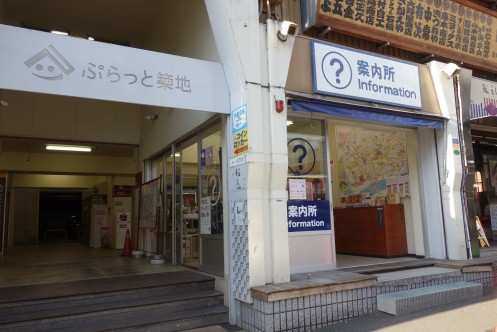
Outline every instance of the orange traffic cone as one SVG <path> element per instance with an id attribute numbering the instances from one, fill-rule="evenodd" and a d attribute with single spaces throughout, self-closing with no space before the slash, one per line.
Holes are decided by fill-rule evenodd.
<path id="1" fill-rule="evenodd" d="M 125 256 L 130 256 L 132 252 L 130 236 L 129 229 L 126 230 L 125 240 L 124 244 L 123 251 L 122 255 Z"/>

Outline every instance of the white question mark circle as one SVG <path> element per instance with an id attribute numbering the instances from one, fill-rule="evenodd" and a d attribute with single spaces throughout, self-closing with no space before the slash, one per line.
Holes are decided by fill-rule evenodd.
<path id="1" fill-rule="evenodd" d="M 327 82 L 333 87 L 337 89 L 344 89 L 350 85 L 352 78 L 352 70 L 350 65 L 347 59 L 341 54 L 337 52 L 328 52 L 323 58 L 321 65 L 323 75 Z"/>

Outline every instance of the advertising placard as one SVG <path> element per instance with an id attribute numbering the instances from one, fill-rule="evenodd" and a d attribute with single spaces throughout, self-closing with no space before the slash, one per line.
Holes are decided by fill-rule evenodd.
<path id="1" fill-rule="evenodd" d="M 246 105 L 244 105 L 232 112 L 232 124 L 233 146 L 233 156 L 236 157 L 240 155 L 244 154 L 248 152 L 248 131 L 247 110 Z"/>

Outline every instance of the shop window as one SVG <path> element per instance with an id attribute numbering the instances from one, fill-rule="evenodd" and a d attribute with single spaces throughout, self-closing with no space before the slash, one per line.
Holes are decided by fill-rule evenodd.
<path id="1" fill-rule="evenodd" d="M 331 229 L 330 207 L 328 181 L 326 142 L 323 121 L 294 118 L 289 118 L 287 135 L 288 139 L 288 172 L 287 177 L 288 207 L 288 232 L 296 232 L 327 231 Z"/>
<path id="2" fill-rule="evenodd" d="M 288 122 L 288 185 L 289 200 L 324 200 L 328 199 L 327 190 L 327 172 L 325 160 L 326 156 L 325 152 L 326 148 L 324 131 L 322 121 L 302 119 L 293 119 Z"/>

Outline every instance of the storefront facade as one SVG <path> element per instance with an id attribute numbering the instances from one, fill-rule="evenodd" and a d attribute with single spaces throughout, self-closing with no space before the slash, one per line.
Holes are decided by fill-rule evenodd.
<path id="1" fill-rule="evenodd" d="M 62 42 L 54 36 L 39 32 L 28 50 L 14 50 L 9 60 L 26 59 L 12 67 L 4 60 L 2 69 L 10 75 L 2 84 L 2 99 L 24 99 L 15 90 L 130 103 L 132 116 L 118 132 L 126 138 L 95 136 L 90 121 L 81 129 L 84 135 L 74 137 L 47 121 L 48 128 L 37 137 L 29 127 L 10 133 L 8 123 L 2 121 L 2 134 L 71 140 L 129 143 L 139 148 L 139 154 L 128 159 L 130 169 L 121 171 L 128 179 L 139 173 L 141 185 L 158 180 L 161 196 L 153 211 L 153 224 L 138 225 L 137 246 L 149 253 L 161 253 L 169 263 L 188 265 L 216 276 L 217 288 L 225 292 L 225 302 L 230 308 L 230 322 L 241 324 L 250 313 L 242 310 L 253 303 L 251 289 L 256 286 L 289 282 L 291 274 L 333 269 L 340 266 L 338 254 L 421 257 L 457 260 L 475 256 L 470 205 L 461 195 L 471 183 L 472 153 L 461 128 L 462 119 L 469 107 L 470 69 L 461 69 L 458 77 L 445 73 L 447 61 L 415 62 L 372 51 L 371 42 L 365 47 L 347 47 L 314 31 L 299 36 L 296 27 L 311 28 L 300 21 L 307 1 L 270 1 L 265 4 L 254 1 L 206 0 L 176 8 L 176 13 L 191 12 L 193 19 L 177 22 L 174 53 L 185 55 L 181 57 L 144 51 L 100 44 L 95 46 L 80 38 Z M 155 95 L 148 86 L 149 73 L 139 66 L 123 73 L 122 77 L 140 82 L 142 91 L 116 89 L 116 66 L 101 69 L 111 94 L 92 85 L 100 76 L 88 59 L 81 59 L 82 66 L 70 65 L 79 73 L 75 88 L 47 86 L 51 81 L 38 82 L 27 88 L 12 78 L 22 71 L 27 82 L 38 79 L 36 62 L 46 55 L 52 60 L 62 53 L 67 60 L 92 53 L 106 59 L 107 50 L 115 51 L 116 60 L 129 52 L 160 72 L 163 62 L 183 71 L 175 82 L 175 98 Z M 394 213 L 402 229 L 390 241 L 400 247 L 391 252 L 376 252 L 379 242 L 360 250 L 361 240 L 347 240 L 347 234 L 364 232 L 360 228 L 338 232 L 337 213 L 369 208 L 374 220 L 372 227 L 387 228 L 390 221 L 388 205 L 399 206 Z M 11 44 L 24 39 L 25 29 L 1 25 Z M 2 171 L 35 171 L 37 166 L 14 165 L 1 158 Z M 149 40 L 155 51 L 168 48 L 159 42 L 162 34 L 153 34 Z M 86 107 L 75 100 L 74 116 L 61 122 L 77 123 L 78 110 Z M 70 68 L 59 59 L 62 78 L 70 75 Z M 167 91 L 167 80 L 160 74 L 155 82 Z M 66 172 L 84 172 L 79 168 L 59 168 Z M 105 169 L 107 173 L 117 164 L 111 160 Z M 10 123 L 20 120 L 13 111 Z M 133 71 L 144 74 L 139 81 Z M 198 85 L 201 95 L 192 94 Z M 319 2 L 326 8 L 330 1 Z M 187 23 L 200 22 L 195 28 Z M 310 1 L 316 10 L 319 3 Z"/>
<path id="2" fill-rule="evenodd" d="M 445 259 L 450 249 L 435 238 L 444 238 L 442 194 L 436 183 L 440 183 L 437 149 L 437 137 L 443 137 L 448 120 L 443 116 L 439 107 L 429 66 L 421 66 L 345 48 L 338 45 L 320 42 L 318 46 L 325 48 L 320 59 L 312 59 L 316 54 L 314 41 L 298 38 L 295 46 L 286 89 L 292 110 L 288 116 L 299 116 L 301 122 L 316 123 L 316 128 L 325 127 L 321 135 L 328 148 L 321 164 L 329 166 L 330 180 L 324 180 L 329 194 L 332 210 L 340 211 L 346 207 L 381 206 L 385 204 L 402 204 L 401 218 L 405 225 L 402 236 L 398 238 L 399 242 L 406 242 L 406 246 L 393 255 L 407 255 Z M 342 88 L 340 95 L 319 91 L 316 87 L 323 64 L 329 54 L 339 57 L 346 53 L 341 60 L 346 64 L 343 76 L 351 86 L 359 80 L 359 88 L 365 84 L 358 77 L 360 72 L 372 78 L 385 73 L 383 68 L 388 68 L 392 84 L 398 84 L 410 92 L 396 91 L 398 96 L 411 100 L 414 95 L 418 97 L 414 108 L 407 108 L 408 102 L 398 102 L 388 94 L 361 93 L 353 92 L 346 99 Z M 381 244 L 372 243 L 369 250 L 356 248 L 362 245 L 360 230 L 354 230 L 355 234 L 349 234 L 352 249 L 344 246 L 331 226 L 335 246 L 330 245 L 330 252 L 371 255 L 383 255 L 373 250 Z M 297 161 L 307 162 L 307 153 L 302 160 L 302 153 L 289 142 L 289 175 L 301 175 L 293 170 Z M 414 69 L 414 74 L 407 75 L 415 88 L 406 89 L 410 84 L 395 79 L 397 73 L 404 73 Z M 336 259 L 328 257 L 326 264 L 336 267 Z M 300 248 L 301 262 L 306 261 L 311 252 L 303 254 Z M 369 67 L 353 68 L 350 64 L 361 63 Z M 375 67 L 381 70 L 375 75 L 372 71 Z M 368 85 L 378 88 L 370 79 Z M 289 125 L 289 141 L 293 130 Z M 335 219 L 334 225 L 339 227 L 340 221 Z M 354 62 L 354 56 L 363 58 Z M 327 82 L 330 86 L 337 81 Z M 318 248 L 310 248 L 313 253 Z M 294 266 L 295 271 L 301 270 Z"/>

